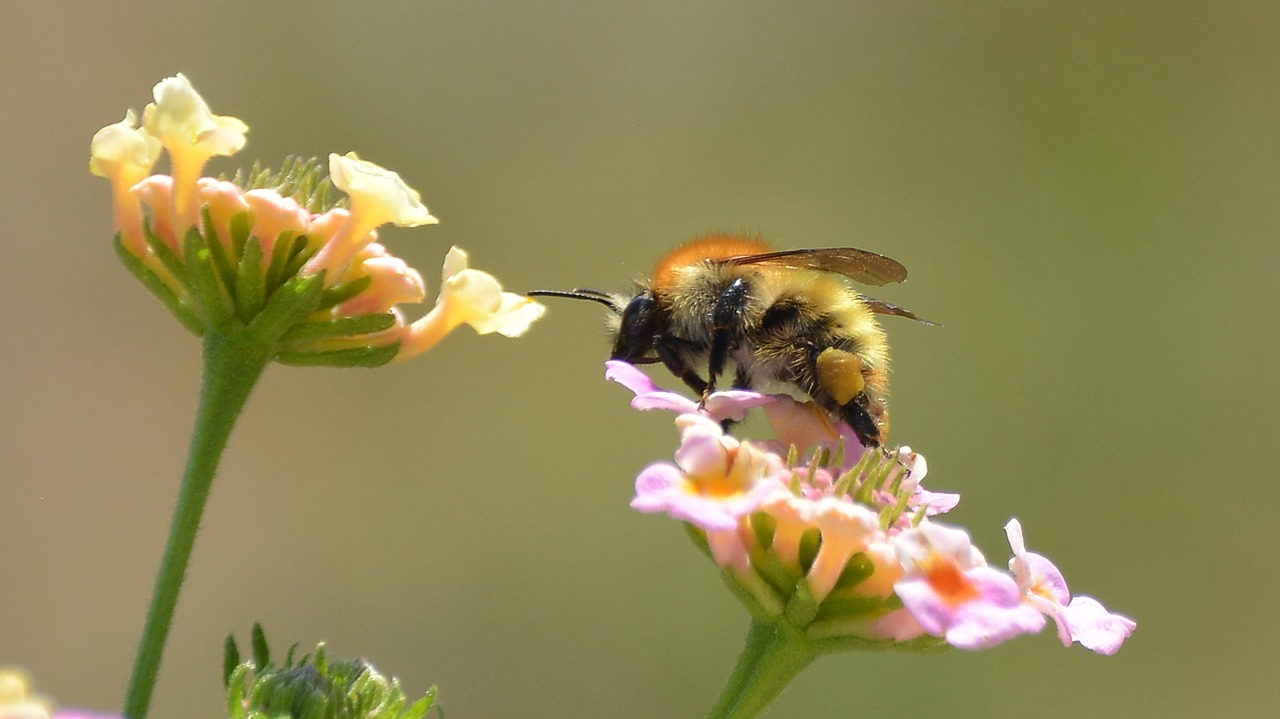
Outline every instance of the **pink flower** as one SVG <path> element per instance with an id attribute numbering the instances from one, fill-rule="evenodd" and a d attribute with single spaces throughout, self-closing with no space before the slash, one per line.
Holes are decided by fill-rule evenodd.
<path id="1" fill-rule="evenodd" d="M 682 414 L 676 419 L 682 435 L 681 447 L 676 451 L 676 464 L 658 463 L 648 466 L 636 479 L 636 495 L 630 506 L 644 512 L 664 512 L 706 530 L 734 530 L 740 519 L 756 510 L 769 495 L 777 491 L 785 491 L 785 486 L 776 475 L 782 469 L 748 442 L 741 442 L 725 434 L 717 421 L 701 414 Z"/>
<path id="2" fill-rule="evenodd" d="M 928 470 L 924 456 L 907 447 L 863 449 L 850 429 L 808 403 L 752 391 L 713 392 L 705 404 L 661 388 L 631 364 L 611 360 L 605 376 L 633 392 L 632 406 L 640 410 L 661 409 L 677 412 L 682 441 L 674 463 L 655 463 L 639 474 L 632 506 L 645 512 L 663 512 L 693 525 L 700 540 L 755 616 L 780 616 L 814 640 L 839 640 L 932 647 L 942 644 L 973 650 L 994 646 L 1014 636 L 1041 631 L 1046 615 L 1054 617 L 1065 644 L 1075 640 L 1100 653 L 1113 653 L 1133 629 L 1133 622 L 1086 597 L 1071 599 L 1058 571 L 1042 557 L 1024 552 L 1016 522 L 1009 525 L 1016 578 L 989 565 L 964 531 L 933 523 L 929 518 L 952 510 L 960 495 L 929 491 L 922 486 Z M 722 429 L 722 419 L 743 420 L 751 407 L 761 407 L 779 439 L 750 441 L 733 438 Z"/>
<path id="3" fill-rule="evenodd" d="M 924 522 L 917 527 L 903 532 L 893 540 L 906 573 L 894 586 L 904 606 L 929 634 L 945 637 L 950 645 L 965 649 L 979 649 L 994 646 L 1017 635 L 1037 632 L 1044 626 L 1044 617 L 1022 601 L 1018 587 L 1012 578 L 987 565 L 981 553 L 972 546 L 966 532 L 929 522 Z"/>
<path id="4" fill-rule="evenodd" d="M 1093 598 L 1082 596 L 1072 598 L 1064 578 L 1053 563 L 1041 555 L 1026 551 L 1021 525 L 1016 519 L 1011 519 L 1005 528 L 1013 553 L 1009 564 L 1025 602 L 1055 621 L 1060 639 L 1065 647 L 1075 641 L 1095 652 L 1106 655 L 1114 655 L 1136 627 L 1136 622 L 1127 617 L 1107 611 L 1103 605 Z"/>

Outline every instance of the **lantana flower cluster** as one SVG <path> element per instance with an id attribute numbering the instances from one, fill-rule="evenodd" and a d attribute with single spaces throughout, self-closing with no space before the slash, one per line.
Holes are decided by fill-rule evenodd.
<path id="1" fill-rule="evenodd" d="M 237 324 L 281 324 L 276 361 L 297 364 L 374 365 L 423 353 L 454 328 L 467 323 L 478 332 L 519 336 L 544 312 L 543 306 L 521 295 L 504 291 L 492 275 L 469 268 L 467 254 L 455 247 L 446 254 L 440 289 L 434 308 L 413 322 L 405 318 L 400 306 L 424 301 L 427 286 L 420 274 L 378 242 L 377 228 L 383 225 L 418 226 L 437 222 L 415 192 L 395 173 L 351 154 L 330 154 L 327 173 L 313 162 L 289 161 L 279 173 L 255 169 L 230 181 L 201 175 L 211 157 L 231 155 L 244 148 L 247 125 L 237 118 L 216 115 L 182 74 L 158 82 L 140 121 L 131 109 L 122 121 L 103 128 L 92 139 L 90 171 L 111 180 L 118 255 L 135 275 L 169 306 L 183 324 L 198 335 Z M 170 174 L 151 174 L 163 150 L 169 154 Z M 348 195 L 347 207 L 329 199 L 330 184 Z"/>
<path id="2" fill-rule="evenodd" d="M 1072 597 L 1061 574 L 1046 557 L 1026 551 L 1020 524 L 1014 519 L 1005 527 L 1013 553 L 1009 573 L 989 565 L 964 530 L 936 521 L 959 503 L 958 495 L 925 490 L 925 458 L 907 447 L 890 450 L 863 447 L 852 430 L 805 402 L 741 389 L 714 393 L 702 404 L 660 388 L 634 366 L 613 360 L 605 375 L 634 392 L 633 408 L 675 411 L 681 441 L 673 463 L 659 462 L 646 467 L 637 478 L 633 507 L 643 512 L 663 512 L 684 522 L 722 571 L 725 579 L 756 619 L 788 622 L 824 650 L 855 647 L 894 649 L 988 648 L 1018 635 L 1039 632 L 1051 617 L 1065 646 L 1075 642 L 1101 654 L 1114 654 L 1137 625 L 1129 618 L 1108 611 L 1092 597 Z M 751 408 L 761 408 L 777 439 L 740 440 L 724 431 L 725 424 L 742 420 Z"/>

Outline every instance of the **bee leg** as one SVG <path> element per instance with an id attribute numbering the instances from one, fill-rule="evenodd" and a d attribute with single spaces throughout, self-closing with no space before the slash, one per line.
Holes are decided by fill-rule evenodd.
<path id="1" fill-rule="evenodd" d="M 865 390 L 866 384 L 862 371 L 862 361 L 855 353 L 828 346 L 813 358 L 813 371 L 822 395 L 831 403 L 838 407 L 838 413 L 851 427 L 865 446 L 877 446 L 881 443 L 883 432 L 879 424 L 865 405 L 870 403 Z"/>
<path id="2" fill-rule="evenodd" d="M 856 400 L 840 407 L 840 415 L 850 426 L 865 447 L 876 447 L 881 445 L 882 431 L 868 410 L 858 404 Z"/>
<path id="3" fill-rule="evenodd" d="M 744 278 L 738 277 L 718 297 L 712 311 L 712 327 L 707 387 L 703 394 L 703 402 L 715 390 L 717 377 L 724 373 L 729 353 L 737 339 L 735 331 L 741 324 L 742 316 L 749 298 L 749 286 Z"/>
<path id="4" fill-rule="evenodd" d="M 689 366 L 669 342 L 660 340 L 655 342 L 655 349 L 659 359 L 666 368 L 674 375 L 679 378 L 696 393 L 705 398 L 708 394 L 708 383 L 701 378 L 693 368 Z"/>

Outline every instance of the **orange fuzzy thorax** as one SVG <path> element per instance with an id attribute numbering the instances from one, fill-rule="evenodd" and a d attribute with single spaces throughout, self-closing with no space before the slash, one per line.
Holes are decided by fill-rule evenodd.
<path id="1" fill-rule="evenodd" d="M 724 259 L 740 256 L 758 254 L 770 251 L 770 247 L 759 238 L 725 234 L 708 234 L 690 240 L 674 248 L 659 261 L 650 285 L 656 288 L 668 287 L 675 282 L 680 269 L 711 259 Z"/>

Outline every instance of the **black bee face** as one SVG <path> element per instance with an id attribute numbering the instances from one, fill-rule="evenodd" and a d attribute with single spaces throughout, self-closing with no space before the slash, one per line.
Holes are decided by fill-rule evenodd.
<path id="1" fill-rule="evenodd" d="M 656 301 L 651 292 L 647 291 L 634 297 L 621 312 L 620 321 L 611 359 L 635 362 L 644 359 L 654 348 L 655 338 L 662 330 L 663 318 Z"/>

